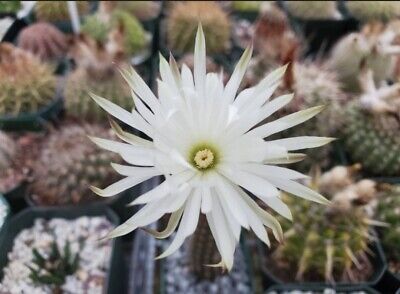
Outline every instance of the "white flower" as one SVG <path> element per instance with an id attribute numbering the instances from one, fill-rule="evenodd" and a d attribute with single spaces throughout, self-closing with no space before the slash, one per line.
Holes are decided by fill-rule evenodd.
<path id="1" fill-rule="evenodd" d="M 295 162 L 305 158 L 303 154 L 289 152 L 296 150 L 317 147 L 330 142 L 332 138 L 312 137 L 297 137 L 268 141 L 264 138 L 306 121 L 321 111 L 323 107 L 316 107 L 298 112 L 260 126 L 255 126 L 291 101 L 294 95 L 284 95 L 268 101 L 280 82 L 286 67 L 279 68 L 271 73 L 256 86 L 236 94 L 252 54 L 252 47 L 246 49 L 225 88 L 222 81 L 222 74 L 206 73 L 206 62 L 205 39 L 200 25 L 196 37 L 194 55 L 194 73 L 184 64 L 180 72 L 172 56 L 169 63 L 160 55 L 160 72 L 161 78 L 158 82 L 158 99 L 134 70 L 121 72 L 131 87 L 136 109 L 129 112 L 103 98 L 93 95 L 93 99 L 111 115 L 150 137 L 152 141 L 143 139 L 124 131 L 113 121 L 112 126 L 117 136 L 126 143 L 97 138 L 91 138 L 100 147 L 118 153 L 129 165 L 111 164 L 116 171 L 126 177 L 104 189 L 92 187 L 93 191 L 103 197 L 112 196 L 153 177 L 163 175 L 166 180 L 155 188 L 137 198 L 131 204 L 145 204 L 143 208 L 123 224 L 108 234 L 109 238 L 120 236 L 156 221 L 165 214 L 172 213 L 167 228 L 162 232 L 152 232 L 157 238 L 164 238 L 172 234 L 180 222 L 175 239 L 159 258 L 165 257 L 176 251 L 188 236 L 195 232 L 200 213 L 205 214 L 222 259 L 219 265 L 231 270 L 236 245 L 240 239 L 241 227 L 251 229 L 266 245 L 270 243 L 265 226 L 271 229 L 276 239 L 282 240 L 282 230 L 277 220 L 270 214 L 259 207 L 249 192 L 286 218 L 291 219 L 290 209 L 279 199 L 280 189 L 303 198 L 321 203 L 327 203 L 326 198 L 295 181 L 307 177 L 295 171 L 274 165 Z"/>

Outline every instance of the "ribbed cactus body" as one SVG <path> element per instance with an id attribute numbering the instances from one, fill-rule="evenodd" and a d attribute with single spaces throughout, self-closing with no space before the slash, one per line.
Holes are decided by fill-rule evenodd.
<path id="1" fill-rule="evenodd" d="M 40 205 L 54 205 L 73 204 L 90 201 L 98 199 L 89 189 L 89 185 L 101 187 L 105 186 L 114 180 L 114 173 L 109 163 L 118 160 L 115 154 L 100 150 L 89 140 L 88 136 L 97 136 L 106 138 L 111 136 L 106 130 L 99 126 L 86 124 L 87 125 L 70 125 L 64 126 L 62 130 L 51 134 L 41 153 L 35 166 L 33 175 L 34 179 L 30 187 L 30 193 L 34 202 Z"/>
<path id="2" fill-rule="evenodd" d="M 285 235 L 285 241 L 271 254 L 272 262 L 279 265 L 278 273 L 290 272 L 293 276 L 287 274 L 286 279 L 292 281 L 342 281 L 353 282 L 368 278 L 371 268 L 371 264 L 367 255 L 370 240 L 368 236 L 369 229 L 368 216 L 364 206 L 376 195 L 375 183 L 368 180 L 357 181 L 352 180 L 343 186 L 335 184 L 346 182 L 351 176 L 347 169 L 343 167 L 337 167 L 338 170 L 331 170 L 329 174 L 323 174 L 318 184 L 312 186 L 333 202 L 329 206 L 323 207 L 304 200 L 300 200 L 293 197 L 284 197 L 284 201 L 291 209 L 293 216 L 293 223 L 283 220 Z M 359 271 L 366 275 L 360 278 Z"/>
<path id="3" fill-rule="evenodd" d="M 138 18 L 139 20 L 144 21 L 148 20 L 153 19 L 159 15 L 161 7 L 161 3 L 158 1 L 117 1 L 116 7 L 121 10 L 126 11 Z"/>
<path id="4" fill-rule="evenodd" d="M 196 32 L 199 23 L 203 24 L 202 25 L 206 40 L 208 53 L 212 54 L 224 52 L 228 48 L 230 39 L 230 22 L 228 16 L 221 8 L 218 4 L 212 2 L 200 1 L 190 1 L 188 2 L 177 2 L 171 9 L 170 14 L 167 19 L 166 31 L 168 45 L 170 49 L 178 53 L 186 53 L 193 50 Z"/>
<path id="5" fill-rule="evenodd" d="M 347 8 L 353 17 L 364 22 L 377 21 L 389 21 L 400 16 L 400 3 L 397 1 L 346 1 Z"/>
<path id="6" fill-rule="evenodd" d="M 67 1 L 37 1 L 34 8 L 35 14 L 38 19 L 42 21 L 54 22 L 61 21 L 66 21 L 70 20 L 70 17 L 68 9 Z M 89 5 L 88 1 L 75 1 L 77 8 L 79 14 L 81 15 L 85 14 L 89 12 Z"/>
<path id="7" fill-rule="evenodd" d="M 42 107 L 46 106 L 54 99 L 56 90 L 56 80 L 53 74 L 53 69 L 49 65 L 41 63 L 39 59 L 35 57 L 31 54 L 8 43 L 2 43 L 0 46 L 0 115 L 18 115 L 24 113 L 28 113 L 35 112 Z"/>
<path id="8" fill-rule="evenodd" d="M 372 174 L 380 176 L 400 176 L 400 123 L 396 115 L 388 113 L 374 113 L 362 108 L 357 104 L 353 104 L 348 107 L 345 115 L 346 121 L 345 126 L 342 130 L 346 149 L 350 156 L 352 161 L 361 163 L 364 169 Z"/>
<path id="9" fill-rule="evenodd" d="M 210 267 L 206 265 L 215 265 L 220 261 L 221 257 L 220 257 L 214 240 L 206 219 L 205 216 L 201 216 L 198 225 L 194 234 L 190 242 L 190 253 L 190 263 L 191 269 L 193 273 L 197 278 L 211 280 L 222 274 L 221 268 Z"/>
<path id="10" fill-rule="evenodd" d="M 301 19 L 308 20 L 312 20 L 319 19 L 317 20 L 326 19 L 340 19 L 341 16 L 336 6 L 336 1 L 285 1 L 286 6 L 289 13 L 294 16 Z"/>
<path id="11" fill-rule="evenodd" d="M 67 80 L 65 88 L 65 105 L 68 115 L 78 118 L 84 119 L 88 121 L 102 123 L 107 123 L 107 115 L 93 100 L 89 95 L 90 92 L 105 98 L 122 107 L 129 111 L 133 109 L 134 105 L 129 86 L 119 73 L 115 68 L 110 69 L 110 73 L 103 78 L 105 79 L 96 79 L 85 68 L 79 68 L 70 74 Z"/>
<path id="12" fill-rule="evenodd" d="M 379 220 L 384 222 L 388 224 L 388 227 L 382 228 L 382 232 L 381 241 L 385 251 L 386 256 L 388 260 L 389 265 L 389 269 L 396 274 L 400 274 L 400 252 L 399 248 L 400 240 L 400 186 L 392 186 L 383 193 L 378 205 L 378 216 Z"/>

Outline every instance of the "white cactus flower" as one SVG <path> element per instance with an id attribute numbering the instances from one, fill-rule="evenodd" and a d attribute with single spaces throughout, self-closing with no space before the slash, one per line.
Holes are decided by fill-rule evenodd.
<path id="1" fill-rule="evenodd" d="M 282 230 L 278 221 L 255 202 L 254 196 L 284 217 L 291 219 L 290 209 L 280 200 L 280 190 L 320 203 L 329 203 L 324 197 L 295 181 L 307 176 L 292 170 L 274 165 L 295 162 L 304 158 L 303 154 L 290 151 L 322 146 L 333 139 L 322 137 L 297 137 L 275 140 L 265 140 L 271 135 L 299 124 L 313 117 L 322 110 L 320 106 L 297 112 L 274 121 L 257 126 L 263 120 L 290 102 L 294 95 L 284 95 L 268 101 L 278 86 L 287 67 L 279 68 L 271 73 L 256 86 L 244 90 L 236 95 L 252 54 L 252 46 L 246 49 L 225 87 L 222 81 L 222 74 L 206 73 L 206 46 L 203 31 L 200 25 L 196 36 L 194 54 L 194 73 L 184 64 L 180 72 L 172 56 L 169 63 L 160 55 L 160 79 L 158 83 L 158 99 L 134 70 L 130 72 L 123 70 L 122 74 L 131 87 L 136 109 L 130 112 L 101 97 L 91 94 L 92 98 L 112 116 L 147 135 L 153 141 L 140 138 L 123 130 L 113 121 L 112 128 L 124 143 L 98 138 L 90 138 L 100 147 L 119 154 L 129 165 L 112 164 L 116 171 L 126 177 L 104 189 L 92 187 L 93 191 L 103 197 L 113 196 L 150 178 L 163 175 L 166 179 L 159 186 L 135 199 L 131 205 L 145 204 L 142 208 L 128 220 L 108 234 L 108 238 L 120 236 L 155 222 L 165 214 L 172 213 L 167 227 L 163 232 L 150 231 L 158 238 L 165 238 L 173 233 L 180 222 L 175 238 L 167 249 L 159 258 L 165 257 L 176 251 L 188 236 L 194 233 L 197 226 L 200 213 L 205 215 L 221 257 L 219 265 L 230 270 L 233 265 L 234 253 L 242 228 L 253 231 L 265 244 L 270 244 L 266 227 L 271 229 L 276 239 L 282 240 Z"/>

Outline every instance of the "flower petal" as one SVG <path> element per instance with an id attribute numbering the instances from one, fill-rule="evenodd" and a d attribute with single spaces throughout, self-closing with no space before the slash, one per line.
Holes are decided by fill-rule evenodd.
<path id="1" fill-rule="evenodd" d="M 284 157 L 278 157 L 266 159 L 263 162 L 263 163 L 268 164 L 289 164 L 298 162 L 303 160 L 308 155 L 301 153 L 289 153 Z"/>
<path id="2" fill-rule="evenodd" d="M 171 214 L 167 226 L 164 230 L 159 232 L 159 231 L 153 229 L 147 228 L 143 228 L 146 232 L 150 234 L 154 237 L 160 239 L 164 239 L 170 236 L 175 230 L 180 220 L 184 210 L 182 206 L 181 208 Z"/>
<path id="3" fill-rule="evenodd" d="M 319 147 L 327 144 L 336 139 L 334 138 L 325 137 L 305 136 L 301 136 L 297 137 L 294 137 L 269 141 L 269 143 L 271 143 L 279 145 L 285 147 L 288 151 L 295 150 L 305 149 Z"/>
<path id="4" fill-rule="evenodd" d="M 149 174 L 151 175 L 144 175 L 137 177 L 127 177 L 116 182 L 104 189 L 101 189 L 90 185 L 90 189 L 96 194 L 102 197 L 108 197 L 113 196 L 130 188 L 133 187 L 142 182 L 149 179 L 155 175 Z"/>
<path id="5" fill-rule="evenodd" d="M 203 96 L 205 93 L 206 66 L 206 47 L 205 38 L 201 24 L 200 22 L 198 28 L 196 35 L 195 41 L 194 58 L 194 81 L 196 89 L 199 93 L 199 96 Z"/>

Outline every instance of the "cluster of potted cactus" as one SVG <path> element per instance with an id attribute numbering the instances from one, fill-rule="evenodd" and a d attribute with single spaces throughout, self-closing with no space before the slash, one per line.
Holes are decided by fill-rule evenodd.
<path id="1" fill-rule="evenodd" d="M 0 44 L 0 293 L 318 293 L 396 293 L 400 285 L 400 4 L 392 1 L 75 1 L 73 12 L 69 1 L 37 1 L 12 40 Z M 277 198 L 259 195 L 262 177 L 244 178 L 241 187 L 246 190 L 249 182 L 258 184 L 250 204 L 264 221 L 262 228 L 278 240 L 259 241 L 246 221 L 223 210 L 229 228 L 244 227 L 250 230 L 231 236 L 237 243 L 231 270 L 221 269 L 221 247 L 228 246 L 215 238 L 215 226 L 210 225 L 207 203 L 201 202 L 197 227 L 183 238 L 179 229 L 189 217 L 183 211 L 168 209 L 180 202 L 165 203 L 165 189 L 181 185 L 174 175 L 166 172 L 139 174 L 145 169 L 152 172 L 164 164 L 175 171 L 187 166 L 176 150 L 169 149 L 169 143 L 186 139 L 171 136 L 161 119 L 172 119 L 177 130 L 192 131 L 191 121 L 180 118 L 180 112 L 185 111 L 201 125 L 202 104 L 192 109 L 183 103 L 160 119 L 158 115 L 175 103 L 178 95 L 194 98 L 201 82 L 210 92 L 201 92 L 200 98 L 217 93 L 230 110 L 227 119 L 235 126 L 226 136 L 241 132 L 250 138 L 245 148 L 254 148 L 254 157 L 263 153 L 252 136 L 261 126 L 271 127 L 264 143 L 285 142 L 284 150 L 272 148 L 266 153 L 278 154 L 276 158 L 265 160 L 264 164 L 286 165 L 310 177 L 298 180 L 298 174 L 289 174 L 297 181 L 328 199 L 326 206 L 295 198 L 279 187 Z M 142 193 L 168 207 L 160 220 L 124 238 L 102 239 L 120 223 L 124 233 L 135 221 L 136 204 L 152 205 L 143 197 L 132 203 Z M 271 82 L 270 101 L 262 104 L 254 92 L 267 75 L 274 77 L 279 66 L 286 67 L 281 82 Z M 202 82 L 199 74 L 199 23 L 204 34 L 207 51 L 204 71 L 208 72 Z M 270 104 L 273 110 L 266 119 L 248 114 L 242 127 L 237 117 L 257 104 L 261 110 Z M 315 149 L 297 150 L 298 142 L 311 138 L 303 147 L 307 149 L 315 137 L 336 138 L 333 143 Z M 24 3 L 0 1 L 0 16 L 16 16 Z M 187 239 L 175 253 L 165 258 L 157 259 L 171 245 L 165 238 Z M 230 92 L 242 91 L 228 107 L 227 92 L 217 88 L 217 78 Z M 204 147 L 201 160 L 214 160 L 220 154 Z M 219 189 L 210 187 L 203 197 L 213 203 Z M 232 174 L 222 168 L 221 177 L 230 183 Z M 148 141 L 153 133 L 160 133 L 161 140 Z M 151 180 L 138 184 L 133 178 L 137 176 Z M 238 160 L 245 156 L 238 151 L 231 156 Z M 209 118 L 221 115 L 209 108 Z M 152 190 L 160 180 L 165 180 L 156 192 Z M 255 163 L 245 158 L 238 166 Z M 122 242 L 130 255 L 123 258 Z M 136 162 L 131 166 L 122 165 L 122 160 Z M 157 220 L 150 210 L 147 220 Z M 116 190 L 118 197 L 108 197 Z M 156 101 L 147 86 L 157 95 Z M 159 150 L 169 154 L 165 159 Z M 198 185 L 205 184 L 199 176 Z M 256 125 L 246 128 L 253 120 Z"/>

